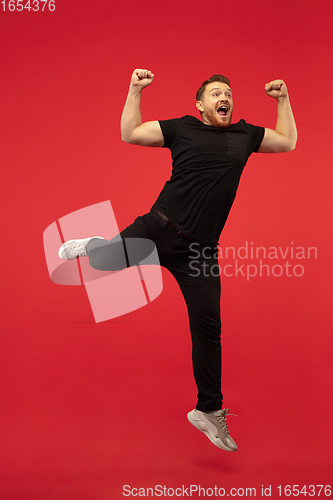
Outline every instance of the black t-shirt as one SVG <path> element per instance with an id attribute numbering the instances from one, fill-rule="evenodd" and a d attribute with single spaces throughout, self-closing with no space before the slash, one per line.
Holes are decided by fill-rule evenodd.
<path id="1" fill-rule="evenodd" d="M 248 158 L 253 152 L 257 152 L 264 135 L 264 128 L 248 124 L 243 119 L 225 129 L 204 124 L 200 119 L 187 115 L 181 118 L 159 121 L 164 138 L 164 147 L 171 150 L 173 165 L 171 178 L 166 183 L 158 198 L 152 208 L 160 210 L 180 231 L 198 241 L 217 243 L 228 216 L 230 210 L 235 197 L 241 175 Z"/>

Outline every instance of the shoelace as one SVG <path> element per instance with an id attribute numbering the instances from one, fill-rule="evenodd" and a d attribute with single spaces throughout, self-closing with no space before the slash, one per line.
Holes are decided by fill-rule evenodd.
<path id="1" fill-rule="evenodd" d="M 226 419 L 227 415 L 233 416 L 237 416 L 239 415 L 232 414 L 230 413 L 230 409 L 223 409 L 221 415 L 214 415 L 214 416 L 218 421 L 221 425 L 223 430 L 228 434 L 229 434 L 229 430 L 228 429 Z"/>
<path id="2" fill-rule="evenodd" d="M 81 243 L 73 247 L 73 254 L 77 255 L 78 256 L 82 256 L 79 254 L 83 253 L 83 254 L 87 253 L 85 251 L 86 244 Z"/>

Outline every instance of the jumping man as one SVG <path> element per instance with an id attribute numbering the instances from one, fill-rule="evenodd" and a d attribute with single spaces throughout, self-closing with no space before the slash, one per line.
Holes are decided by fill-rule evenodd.
<path id="1" fill-rule="evenodd" d="M 189 115 L 170 120 L 142 122 L 140 107 L 142 90 L 153 82 L 154 76 L 150 70 L 136 69 L 132 74 L 130 86 L 121 121 L 122 141 L 141 146 L 170 148 L 172 156 L 172 174 L 149 212 L 139 217 L 120 233 L 121 243 L 126 238 L 147 238 L 155 243 L 161 265 L 170 271 L 177 281 L 183 294 L 188 310 L 192 342 L 193 371 L 198 390 L 196 409 L 188 413 L 188 420 L 208 437 L 215 446 L 227 451 L 235 451 L 239 448 L 230 435 L 226 420 L 229 409 L 222 409 L 221 374 L 221 356 L 220 277 L 218 273 L 218 241 L 234 200 L 242 172 L 249 157 L 253 152 L 268 153 L 288 152 L 296 148 L 297 132 L 286 85 L 283 80 L 275 80 L 265 85 L 266 94 L 277 100 L 277 120 L 275 130 L 252 125 L 243 120 L 231 124 L 233 109 L 233 95 L 228 78 L 221 75 L 214 75 L 203 83 L 196 95 L 196 106 L 201 115 L 201 120 Z M 97 237 L 65 242 L 59 250 L 59 257 L 66 260 L 88 255 L 90 264 L 93 268 L 104 271 L 113 271 L 129 266 L 121 264 L 114 246 L 119 239 L 118 235 L 110 241 Z M 194 256 L 197 267 L 193 268 Z"/>

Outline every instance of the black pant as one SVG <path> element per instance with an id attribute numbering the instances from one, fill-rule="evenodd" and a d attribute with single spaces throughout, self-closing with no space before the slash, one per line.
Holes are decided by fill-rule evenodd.
<path id="1" fill-rule="evenodd" d="M 196 408 L 202 411 L 212 411 L 220 409 L 222 405 L 221 380 L 221 331 L 220 302 L 221 288 L 216 246 L 194 242 L 179 236 L 160 216 L 156 210 L 150 212 L 135 219 L 134 223 L 130 225 L 120 233 L 121 238 L 146 238 L 151 240 L 155 243 L 161 265 L 170 271 L 177 281 L 183 294 L 188 310 L 192 342 L 192 356 L 194 376 L 198 389 L 198 402 Z M 87 248 L 90 265 L 95 269 L 107 271 L 113 271 L 128 267 L 124 258 L 124 246 L 118 235 L 110 241 L 106 240 L 94 239 L 88 243 Z"/>

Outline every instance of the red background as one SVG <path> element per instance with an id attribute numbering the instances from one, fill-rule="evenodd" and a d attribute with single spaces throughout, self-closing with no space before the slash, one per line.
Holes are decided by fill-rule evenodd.
<path id="1" fill-rule="evenodd" d="M 222 1 L 204 2 L 182 0 L 127 2 L 120 4 L 104 0 L 56 0 L 55 12 L 0 12 L 1 82 L 2 256 L 1 375 L 1 500 L 93 500 L 122 499 L 122 486 L 145 487 L 161 484 L 171 488 L 198 483 L 204 487 L 256 487 L 260 497 L 261 485 L 329 484 L 332 479 L 332 449 L 331 192 L 332 170 L 331 152 L 332 10 L 330 1 L 319 0 L 309 8 L 302 2 Z M 264 83 L 282 77 L 287 83 L 300 137 L 294 152 L 280 155 L 253 155 L 246 166 L 235 203 L 220 241 L 221 246 L 243 246 L 247 240 L 257 246 L 317 246 L 319 258 L 302 261 L 305 271 L 301 278 L 222 278 L 224 404 L 239 416 L 229 418 L 229 426 L 240 450 L 235 454 L 220 451 L 188 424 L 185 414 L 194 407 L 196 391 L 191 370 L 189 330 L 185 304 L 173 276 L 163 270 L 164 292 L 150 305 L 120 318 L 95 325 L 84 287 L 57 286 L 48 279 L 41 234 L 50 223 L 79 208 L 110 199 L 121 230 L 149 209 L 172 171 L 168 150 L 138 148 L 121 142 L 119 124 L 131 74 L 135 67 L 145 67 L 155 72 L 155 83 L 143 93 L 143 120 L 171 118 L 196 113 L 194 95 L 201 82 L 216 72 L 229 76 L 234 93 L 234 121 L 244 118 L 254 124 L 275 128 L 275 102 L 264 94 Z"/>

